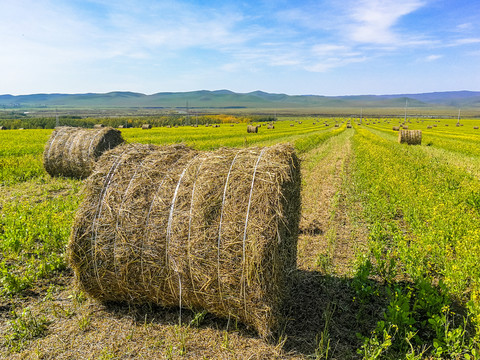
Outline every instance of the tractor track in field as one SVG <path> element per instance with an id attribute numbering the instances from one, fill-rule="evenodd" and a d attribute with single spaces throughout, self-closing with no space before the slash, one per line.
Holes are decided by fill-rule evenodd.
<path id="1" fill-rule="evenodd" d="M 305 270 L 315 270 L 339 276 L 348 275 L 351 271 L 357 253 L 363 249 L 366 243 L 367 231 L 364 225 L 358 222 L 354 215 L 359 212 L 355 210 L 356 204 L 351 201 L 348 193 L 351 189 L 350 176 L 350 166 L 352 157 L 351 138 L 353 131 L 344 135 L 338 136 L 328 143 L 321 146 L 306 155 L 303 161 L 305 165 L 302 170 L 303 181 L 302 196 L 302 216 L 300 224 L 300 230 L 298 252 L 298 268 Z"/>

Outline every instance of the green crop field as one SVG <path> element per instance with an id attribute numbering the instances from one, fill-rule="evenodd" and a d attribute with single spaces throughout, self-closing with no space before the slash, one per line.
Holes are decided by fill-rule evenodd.
<path id="1" fill-rule="evenodd" d="M 298 246 L 297 270 L 291 296 L 285 305 L 286 326 L 274 340 L 264 341 L 250 329 L 232 319 L 219 319 L 196 309 L 184 310 L 179 324 L 179 309 L 164 309 L 151 305 L 100 304 L 88 298 L 75 287 L 72 271 L 66 261 L 65 253 L 71 225 L 82 196 L 82 181 L 48 176 L 42 165 L 43 150 L 53 130 L 0 130 L 0 359 L 128 359 L 132 358 L 241 359 L 475 359 L 480 357 L 480 132 L 480 120 L 462 120 L 457 127 L 457 119 L 408 118 L 406 122 L 398 118 L 324 118 L 302 117 L 276 121 L 274 130 L 262 125 L 257 134 L 246 133 L 246 124 L 222 124 L 218 127 L 155 127 L 149 130 L 135 128 L 121 129 L 124 140 L 133 143 L 170 144 L 179 142 L 203 151 L 229 147 L 265 146 L 286 142 L 293 144 L 301 160 L 302 186 L 302 209 Z M 403 123 L 410 129 L 422 130 L 422 145 L 398 144 L 398 132 L 392 128 Z"/>

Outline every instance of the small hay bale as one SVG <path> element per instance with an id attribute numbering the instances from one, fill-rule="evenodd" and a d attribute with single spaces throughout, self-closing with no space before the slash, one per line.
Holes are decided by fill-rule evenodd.
<path id="1" fill-rule="evenodd" d="M 247 128 L 247 133 L 258 133 L 258 128 L 259 128 L 258 124 L 257 126 L 252 125 L 248 125 Z"/>
<path id="2" fill-rule="evenodd" d="M 106 127 L 102 124 L 95 124 L 94 127 L 94 129 L 98 129 Z"/>
<path id="3" fill-rule="evenodd" d="M 215 124 L 211 126 L 214 128 L 217 128 L 221 126 L 219 124 Z"/>
<path id="4" fill-rule="evenodd" d="M 339 124 L 335 124 L 335 127 L 339 127 Z"/>
<path id="5" fill-rule="evenodd" d="M 242 149 L 224 148 L 211 152 L 200 152 L 180 145 L 159 147 L 152 145 L 131 144 L 115 148 L 101 157 L 92 175 L 87 179 L 84 189 L 84 199 L 76 215 L 68 247 L 69 262 L 74 270 L 77 282 L 88 295 L 101 301 L 122 301 L 130 303 L 155 303 L 163 306 L 202 309 L 219 316 L 233 318 L 255 328 L 262 337 L 269 337 L 282 322 L 281 308 L 288 295 L 292 279 L 290 275 L 296 269 L 296 254 L 300 205 L 300 170 L 299 161 L 290 145 Z"/>
<path id="6" fill-rule="evenodd" d="M 268 126 L 267 124 L 267 129 L 275 129 L 275 126 L 273 124 L 269 124 Z"/>
<path id="7" fill-rule="evenodd" d="M 293 127 L 294 125 L 295 124 L 290 124 L 290 127 Z"/>
<path id="8" fill-rule="evenodd" d="M 44 169 L 52 176 L 62 176 L 82 179 L 88 177 L 92 171 L 96 161 L 105 151 L 113 148 L 124 142 L 119 130 L 109 128 L 90 129 L 70 127 L 57 127 L 51 135 L 45 147 L 43 158 Z"/>
<path id="9" fill-rule="evenodd" d="M 405 143 L 409 145 L 419 145 L 421 144 L 422 136 L 422 131 L 420 130 L 400 130 L 398 140 L 399 143 Z"/>
<path id="10" fill-rule="evenodd" d="M 432 126 L 428 125 L 430 126 L 427 126 L 427 129 L 432 129 Z"/>
<path id="11" fill-rule="evenodd" d="M 117 126 L 117 128 L 122 129 L 124 128 L 124 125 L 121 125 Z"/>
<path id="12" fill-rule="evenodd" d="M 479 129 L 479 127 L 478 126 L 474 126 L 473 129 Z"/>
<path id="13" fill-rule="evenodd" d="M 6 130 L 8 129 L 4 126 L 0 126 L 0 130 Z"/>
<path id="14" fill-rule="evenodd" d="M 150 124 L 144 124 L 140 127 L 145 130 L 146 129 L 151 129 L 152 127 L 152 125 Z"/>
<path id="15" fill-rule="evenodd" d="M 398 126 L 393 126 L 392 129 L 394 131 L 399 131 L 400 129 L 400 127 Z"/>
<path id="16" fill-rule="evenodd" d="M 348 128 L 352 128 L 352 125 L 351 124 L 347 124 L 346 127 Z"/>
<path id="17" fill-rule="evenodd" d="M 434 124 L 433 127 L 437 127 L 437 124 Z"/>

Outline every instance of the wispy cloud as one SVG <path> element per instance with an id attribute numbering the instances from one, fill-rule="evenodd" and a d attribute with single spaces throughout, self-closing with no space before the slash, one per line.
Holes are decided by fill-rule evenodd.
<path id="1" fill-rule="evenodd" d="M 428 56 L 424 59 L 424 60 L 428 62 L 431 62 L 439 59 L 443 57 L 443 55 L 433 54 Z"/>
<path id="2" fill-rule="evenodd" d="M 403 41 L 401 34 L 395 32 L 394 27 L 400 18 L 415 11 L 424 6 L 424 2 L 417 0 L 408 0 L 404 1 L 390 0 L 361 0 L 363 1 L 348 2 L 347 5 L 351 7 L 349 11 L 349 17 L 354 23 L 348 27 L 350 38 L 354 41 L 361 43 L 386 44 L 391 44 L 396 42 Z"/>

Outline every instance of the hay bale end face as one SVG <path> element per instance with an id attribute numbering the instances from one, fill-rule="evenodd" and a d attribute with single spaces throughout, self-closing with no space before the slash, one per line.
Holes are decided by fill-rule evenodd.
<path id="1" fill-rule="evenodd" d="M 82 179 L 88 177 L 91 173 L 97 159 L 106 151 L 115 147 L 124 142 L 119 130 L 108 128 L 90 129 L 70 127 L 58 127 L 52 133 L 45 147 L 43 158 L 44 169 L 52 176 L 62 176 Z"/>
<path id="2" fill-rule="evenodd" d="M 399 133 L 398 143 L 405 143 L 409 145 L 420 145 L 422 140 L 422 131 L 420 130 L 400 130 Z"/>
<path id="3" fill-rule="evenodd" d="M 299 162 L 292 147 L 285 145 L 262 148 L 231 149 L 225 148 L 210 152 L 200 152 L 181 146 L 156 147 L 152 145 L 133 144 L 118 147 L 102 156 L 94 172 L 86 181 L 84 201 L 80 206 L 75 219 L 68 248 L 69 259 L 80 287 L 90 296 L 102 301 L 125 301 L 131 303 L 155 303 L 165 306 L 183 307 L 206 310 L 219 316 L 234 318 L 256 329 L 261 336 L 268 337 L 282 324 L 281 308 L 289 293 L 291 274 L 296 267 L 296 253 L 300 203 L 300 173 Z"/>

